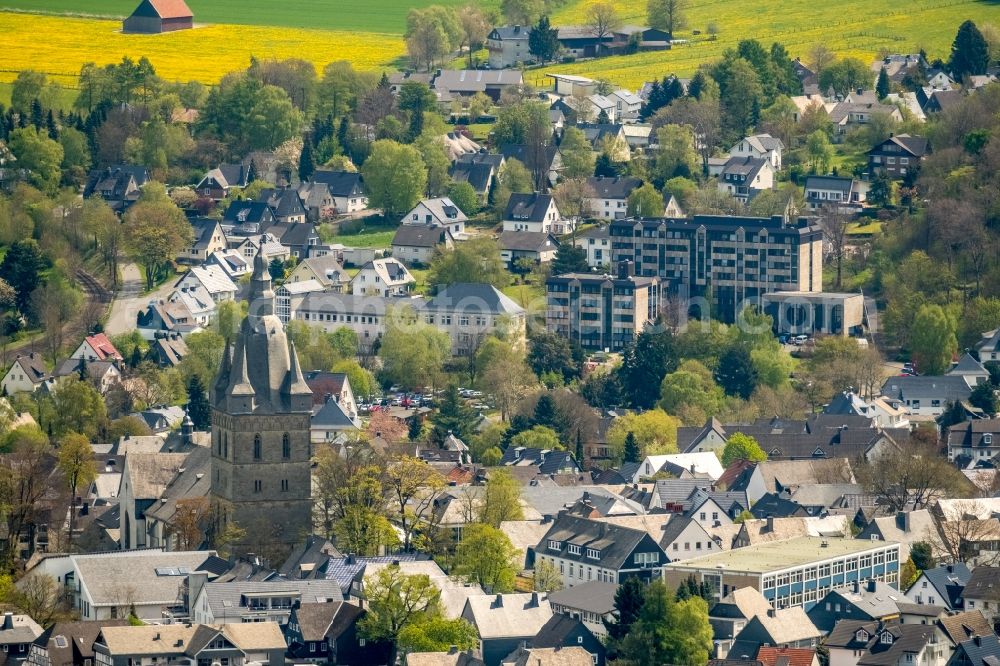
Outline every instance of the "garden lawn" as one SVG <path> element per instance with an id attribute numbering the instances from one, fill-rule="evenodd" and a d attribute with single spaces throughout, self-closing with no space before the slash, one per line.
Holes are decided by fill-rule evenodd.
<path id="1" fill-rule="evenodd" d="M 331 237 L 329 242 L 342 244 L 349 247 L 380 248 L 389 248 L 395 233 L 394 229 L 387 230 L 381 227 L 374 227 L 355 234 L 336 235 Z"/>

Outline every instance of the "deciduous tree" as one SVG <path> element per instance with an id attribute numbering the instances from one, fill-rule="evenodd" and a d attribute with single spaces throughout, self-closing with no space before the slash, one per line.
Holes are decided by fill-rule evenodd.
<path id="1" fill-rule="evenodd" d="M 452 574 L 468 582 L 478 584 L 490 593 L 505 593 L 513 591 L 518 568 L 514 562 L 519 553 L 504 533 L 497 528 L 484 524 L 472 524 L 464 527 L 462 540 L 458 544 L 453 562 Z"/>
<path id="2" fill-rule="evenodd" d="M 411 209 L 421 197 L 427 186 L 427 173 L 421 154 L 416 148 L 388 140 L 379 140 L 372 144 L 371 153 L 362 166 L 361 171 L 371 207 L 382 209 L 387 217 L 397 217 Z"/>

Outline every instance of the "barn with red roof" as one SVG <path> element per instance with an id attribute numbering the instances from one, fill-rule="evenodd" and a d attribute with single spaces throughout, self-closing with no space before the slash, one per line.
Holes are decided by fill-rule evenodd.
<path id="1" fill-rule="evenodd" d="M 123 21 L 123 32 L 128 33 L 153 34 L 193 28 L 193 14 L 184 0 L 143 0 L 131 15 Z"/>

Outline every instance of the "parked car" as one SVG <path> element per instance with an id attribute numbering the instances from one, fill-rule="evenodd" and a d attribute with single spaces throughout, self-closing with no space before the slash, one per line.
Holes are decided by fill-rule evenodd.
<path id="1" fill-rule="evenodd" d="M 809 336 L 802 334 L 796 336 L 792 338 L 792 343 L 796 345 L 803 345 L 809 341 Z"/>

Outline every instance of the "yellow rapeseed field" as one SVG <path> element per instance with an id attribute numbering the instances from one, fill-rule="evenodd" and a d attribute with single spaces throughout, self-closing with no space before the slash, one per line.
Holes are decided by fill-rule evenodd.
<path id="1" fill-rule="evenodd" d="M 337 60 L 348 60 L 358 69 L 369 70 L 391 69 L 393 61 L 405 53 L 401 36 L 371 33 L 213 24 L 161 35 L 125 35 L 120 32 L 121 22 L 115 21 L 0 12 L 0 82 L 11 82 L 19 70 L 32 69 L 46 72 L 58 82 L 68 86 L 75 86 L 75 77 L 83 63 L 92 62 L 102 65 L 119 61 L 126 55 L 136 59 L 144 55 L 151 61 L 159 75 L 168 80 L 177 81 L 196 80 L 213 84 L 228 72 L 246 67 L 251 56 L 262 58 L 300 58 L 313 62 L 320 73 L 327 63 Z"/>
<path id="2" fill-rule="evenodd" d="M 838 0 L 834 2 L 816 2 L 812 0 L 759 0 L 749 3 L 744 0 L 691 0 L 688 10 L 688 28 L 676 36 L 691 41 L 670 51 L 638 54 L 549 67 L 526 73 L 527 81 L 539 85 L 547 85 L 546 72 L 570 73 L 605 79 L 633 89 L 646 81 L 672 73 L 682 76 L 690 76 L 701 63 L 711 61 L 743 39 L 755 38 L 767 46 L 776 41 L 785 45 L 792 57 L 808 58 L 808 52 L 813 45 L 822 43 L 841 56 L 856 56 L 868 62 L 881 51 L 912 53 L 923 47 L 931 57 L 947 58 L 958 26 L 966 19 L 1000 25 L 1000 3 L 977 0 L 915 0 L 896 5 L 877 0 Z M 585 24 L 587 9 L 592 0 L 577 0 L 556 14 L 552 22 L 557 25 Z M 619 0 L 616 4 L 625 23 L 645 25 L 645 2 Z M 710 40 L 707 33 L 711 24 L 717 31 L 716 39 Z"/>

